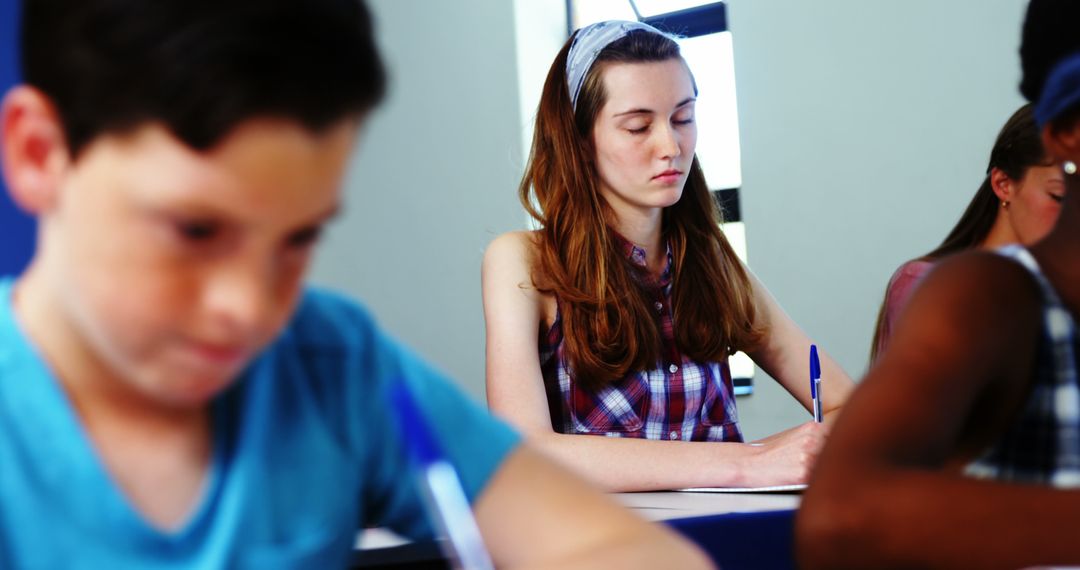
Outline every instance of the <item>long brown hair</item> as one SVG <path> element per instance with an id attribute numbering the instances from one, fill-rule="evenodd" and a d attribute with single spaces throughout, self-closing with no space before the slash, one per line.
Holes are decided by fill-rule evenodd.
<path id="1" fill-rule="evenodd" d="M 534 287 L 558 298 L 567 364 L 578 382 L 593 389 L 604 387 L 633 371 L 653 368 L 660 360 L 661 341 L 660 326 L 639 269 L 626 258 L 607 223 L 614 214 L 599 192 L 592 140 L 593 125 L 606 100 L 601 69 L 609 62 L 648 62 L 681 59 L 678 45 L 670 38 L 646 31 L 634 31 L 603 49 L 582 84 L 576 114 L 570 102 L 565 72 L 567 55 L 573 38 L 560 50 L 546 78 L 539 106 L 530 158 L 518 191 L 523 205 L 540 226 L 531 262 Z M 721 213 L 707 186 L 701 166 L 695 156 L 681 199 L 662 213 L 662 232 L 672 251 L 674 337 L 682 352 L 700 362 L 719 361 L 734 351 L 747 349 L 759 343 L 764 331 L 756 319 L 753 293 L 749 277 L 720 229 Z"/>
<path id="2" fill-rule="evenodd" d="M 1021 181 L 1031 166 L 1050 165 L 1049 160 L 1042 145 L 1040 132 L 1036 124 L 1031 104 L 1025 104 L 1015 111 L 1000 130 L 991 153 L 984 180 L 958 221 L 940 245 L 924 255 L 909 261 L 936 261 L 948 255 L 979 247 L 987 238 L 998 216 L 1000 201 L 992 189 L 991 173 L 996 168 L 1013 181 Z M 879 344 L 884 333 L 884 322 L 888 301 L 886 288 L 886 294 L 879 309 L 871 350 L 870 361 L 874 362 L 878 355 Z"/>

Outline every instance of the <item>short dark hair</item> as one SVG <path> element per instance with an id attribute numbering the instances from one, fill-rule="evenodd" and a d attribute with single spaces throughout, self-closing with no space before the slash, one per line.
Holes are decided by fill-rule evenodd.
<path id="1" fill-rule="evenodd" d="M 370 15 L 361 0 L 23 0 L 21 29 L 22 80 L 51 97 L 61 117 L 69 150 L 74 157 L 97 136 L 110 132 L 122 132 L 150 122 L 161 122 L 186 144 L 201 151 L 210 148 L 242 121 L 263 115 L 293 119 L 315 133 L 349 116 L 360 115 L 376 105 L 385 91 L 386 75 L 375 44 Z"/>
<path id="2" fill-rule="evenodd" d="M 1080 35 L 1075 30 L 1080 21 L 1080 3 L 1075 0 L 1032 0 L 1029 4 L 1023 26 L 1020 53 L 1022 72 L 1020 91 L 1030 102 L 1038 102 L 1049 74 L 1055 65 L 1065 57 L 1080 51 Z"/>

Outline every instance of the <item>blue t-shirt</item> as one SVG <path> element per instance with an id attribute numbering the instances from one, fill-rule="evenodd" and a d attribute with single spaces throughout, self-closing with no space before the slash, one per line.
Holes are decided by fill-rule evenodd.
<path id="1" fill-rule="evenodd" d="M 133 508 L 100 461 L 61 385 L 21 330 L 11 310 L 12 281 L 0 279 L 0 568 L 225 568 L 344 567 L 360 526 L 384 526 L 413 539 L 431 535 L 409 461 L 398 441 L 396 425 L 386 405 L 385 388 L 399 377 L 410 384 L 472 501 L 520 438 L 455 389 L 445 378 L 377 329 L 369 316 L 354 303 L 325 292 L 307 291 L 289 325 L 230 388 L 212 401 L 213 451 L 210 472 L 202 497 L 182 529 L 166 534 L 149 525 Z"/>

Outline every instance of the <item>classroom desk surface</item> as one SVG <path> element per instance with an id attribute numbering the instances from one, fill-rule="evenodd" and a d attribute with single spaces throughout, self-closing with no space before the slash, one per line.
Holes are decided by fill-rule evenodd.
<path id="1" fill-rule="evenodd" d="M 615 499 L 644 518 L 665 523 L 695 542 L 726 570 L 743 568 L 766 569 L 794 569 L 792 554 L 792 528 L 794 511 L 799 505 L 801 495 L 794 493 L 739 493 L 641 492 L 612 494 Z M 406 543 L 376 529 L 363 534 L 359 543 L 365 549 L 356 551 L 352 567 L 365 569 L 446 568 L 434 543 Z"/>
<path id="2" fill-rule="evenodd" d="M 801 497 L 799 493 L 708 493 L 666 491 L 656 492 L 616 493 L 611 496 L 644 518 L 655 521 L 712 515 L 777 511 L 791 511 L 798 507 Z"/>

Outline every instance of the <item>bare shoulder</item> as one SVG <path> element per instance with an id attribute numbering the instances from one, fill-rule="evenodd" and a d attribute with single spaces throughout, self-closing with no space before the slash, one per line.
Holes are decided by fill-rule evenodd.
<path id="1" fill-rule="evenodd" d="M 933 262 L 923 259 L 914 259 L 906 262 L 896 269 L 893 275 L 894 280 L 900 278 L 918 279 L 928 272 L 933 265 Z"/>
<path id="2" fill-rule="evenodd" d="M 492 278 L 499 282 L 513 280 L 524 286 L 532 286 L 531 271 L 536 242 L 536 232 L 528 231 L 515 231 L 502 234 L 494 239 L 488 246 L 484 255 L 482 267 L 482 277 L 486 281 Z"/>
<path id="3" fill-rule="evenodd" d="M 514 262 L 520 262 L 529 263 L 536 245 L 537 231 L 512 231 L 500 235 L 490 242 L 485 253 L 484 260 L 485 266 L 490 263 L 507 264 Z"/>
<path id="4" fill-rule="evenodd" d="M 536 289 L 533 271 L 533 263 L 537 242 L 537 231 L 515 231 L 500 235 L 489 244 L 485 253 L 482 266 L 482 283 L 485 295 L 497 290 L 502 291 L 516 290 L 542 305 L 545 296 Z"/>
<path id="5" fill-rule="evenodd" d="M 538 291 L 534 277 L 534 261 L 538 244 L 539 232 L 533 231 L 515 231 L 500 235 L 491 242 L 485 252 L 482 269 L 482 287 L 485 304 L 501 304 L 500 298 L 521 310 L 526 306 L 518 303 L 526 303 L 535 310 L 540 324 L 546 329 L 554 322 L 558 309 L 556 300 L 552 294 Z"/>
<path id="6" fill-rule="evenodd" d="M 913 285 L 922 279 L 930 270 L 933 266 L 933 262 L 920 259 L 915 259 L 907 262 L 902 265 L 894 272 L 889 281 L 888 288 L 890 294 L 898 292 L 904 293 L 911 289 Z"/>

